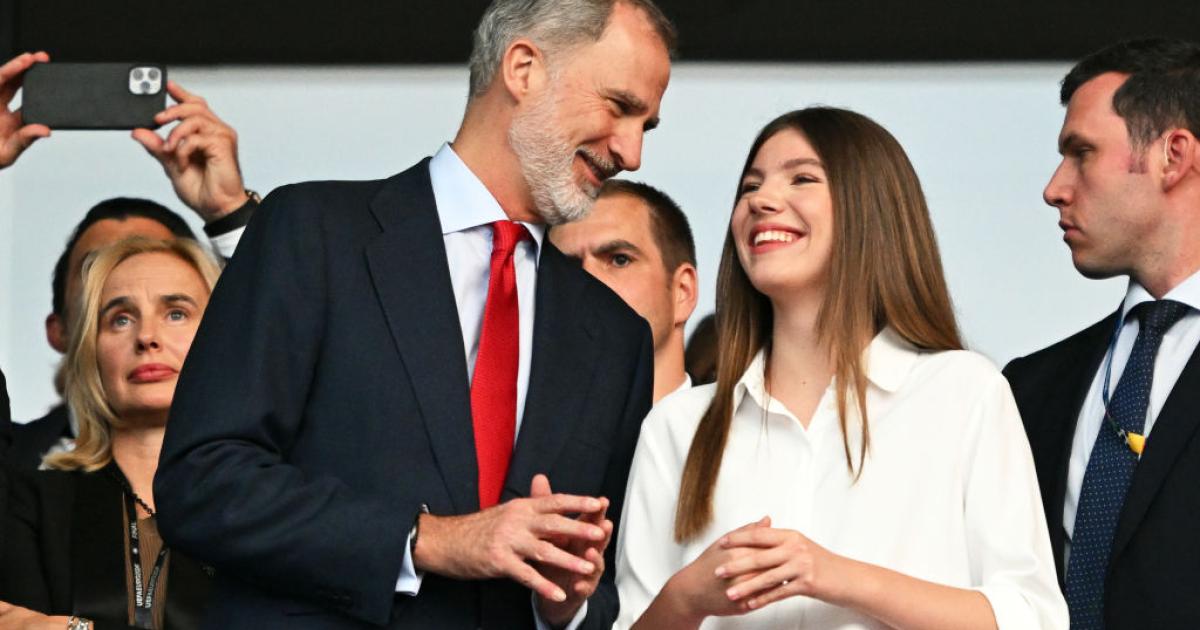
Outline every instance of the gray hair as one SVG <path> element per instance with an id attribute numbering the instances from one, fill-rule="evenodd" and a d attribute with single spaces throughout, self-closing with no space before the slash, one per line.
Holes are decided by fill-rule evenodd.
<path id="1" fill-rule="evenodd" d="M 470 96 L 475 97 L 483 93 L 493 81 L 506 51 L 513 41 L 522 37 L 528 37 L 548 55 L 585 43 L 598 41 L 606 27 L 615 5 L 620 2 L 643 11 L 673 57 L 677 38 L 675 28 L 652 0 L 493 0 L 485 12 L 474 34 L 473 47 L 469 61 L 470 75 Z"/>

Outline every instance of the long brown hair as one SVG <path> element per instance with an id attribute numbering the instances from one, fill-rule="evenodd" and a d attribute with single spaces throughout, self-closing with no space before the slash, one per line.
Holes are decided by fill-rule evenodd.
<path id="1" fill-rule="evenodd" d="M 847 466 L 858 479 L 869 448 L 864 347 L 887 325 L 916 347 L 931 350 L 962 349 L 962 345 L 944 277 L 936 240 L 919 180 L 903 149 L 891 134 L 866 116 L 842 109 L 815 107 L 786 113 L 766 125 L 754 141 L 742 171 L 743 178 L 764 143 L 779 132 L 792 129 L 805 137 L 822 161 L 829 183 L 833 207 L 834 236 L 826 293 L 817 318 L 817 332 L 830 348 Z M 726 236 L 717 280 L 716 305 L 718 348 L 716 392 L 692 439 L 683 474 L 675 519 L 675 539 L 681 543 L 699 535 L 712 520 L 714 492 L 733 416 L 735 387 L 760 349 L 770 356 L 773 313 L 769 299 L 754 288 L 741 265 L 730 228 Z M 853 394 L 863 434 L 856 465 L 847 431 L 848 401 Z"/>

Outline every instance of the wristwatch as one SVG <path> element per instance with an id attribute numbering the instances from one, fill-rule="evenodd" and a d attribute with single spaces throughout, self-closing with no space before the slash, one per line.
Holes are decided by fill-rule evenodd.
<path id="1" fill-rule="evenodd" d="M 72 615 L 69 618 L 67 622 L 67 630 L 93 630 L 93 622 L 89 619 L 84 618 Z"/>
<path id="2" fill-rule="evenodd" d="M 422 514 L 429 514 L 429 509 L 427 504 L 421 504 L 420 510 L 415 518 L 409 534 L 410 540 L 410 551 L 416 548 L 416 545 L 419 534 L 419 519 Z"/>

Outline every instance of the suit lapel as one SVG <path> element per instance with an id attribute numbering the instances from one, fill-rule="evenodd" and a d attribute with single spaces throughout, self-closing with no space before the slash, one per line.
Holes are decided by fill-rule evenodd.
<path id="1" fill-rule="evenodd" d="M 370 205 L 384 232 L 367 247 L 366 256 L 369 270 L 390 330 L 415 393 L 438 466 L 456 510 L 461 514 L 478 510 L 477 469 L 473 436 L 466 362 L 462 347 L 462 335 L 440 225 L 426 161 L 391 179 Z"/>
<path id="2" fill-rule="evenodd" d="M 586 283 L 570 281 L 570 263 L 547 239 L 543 244 L 538 271 L 533 347 L 526 404 L 520 431 L 501 500 L 528 495 L 531 479 L 537 472 L 545 472 L 557 457 L 576 423 L 583 420 L 584 405 L 595 367 L 595 354 L 599 345 L 592 340 L 598 333 L 582 299 Z"/>
<path id="3" fill-rule="evenodd" d="M 1080 413 L 1095 376 L 1107 351 L 1107 343 L 1120 311 L 1118 310 L 1081 336 L 1073 351 L 1064 356 L 1062 380 L 1046 388 L 1046 404 L 1041 407 L 1042 418 L 1038 425 L 1043 430 L 1039 441 L 1055 455 L 1050 460 L 1054 468 L 1048 472 L 1053 475 L 1052 495 L 1048 504 L 1052 508 L 1047 515 L 1053 553 L 1060 583 L 1065 584 L 1065 567 L 1062 561 L 1065 544 L 1065 533 L 1063 515 L 1068 474 L 1074 437 Z"/>
<path id="4" fill-rule="evenodd" d="M 78 474 L 71 523 L 72 555 L 72 614 L 103 619 L 128 619 L 128 598 L 125 579 L 126 545 L 123 523 L 125 519 L 120 488 L 102 471 Z"/>
<path id="5" fill-rule="evenodd" d="M 1200 392 L 1200 347 L 1192 355 L 1171 391 L 1153 426 L 1145 446 L 1144 454 L 1135 470 L 1129 491 L 1119 519 L 1111 558 L 1116 558 L 1128 544 L 1174 464 L 1200 424 L 1200 414 L 1196 410 L 1197 392 Z"/>

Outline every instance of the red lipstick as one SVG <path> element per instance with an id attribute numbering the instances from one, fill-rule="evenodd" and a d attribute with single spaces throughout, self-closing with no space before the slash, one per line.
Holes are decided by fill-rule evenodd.
<path id="1" fill-rule="evenodd" d="M 134 383 L 152 383 L 166 380 L 175 376 L 178 372 L 176 369 L 161 363 L 149 363 L 137 367 L 128 374 L 128 380 Z"/>

